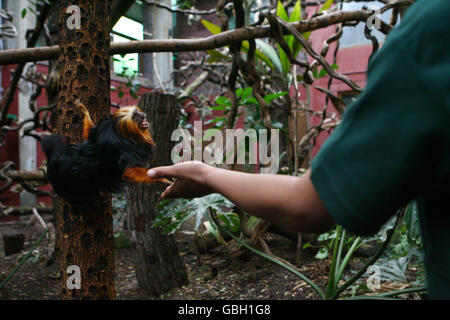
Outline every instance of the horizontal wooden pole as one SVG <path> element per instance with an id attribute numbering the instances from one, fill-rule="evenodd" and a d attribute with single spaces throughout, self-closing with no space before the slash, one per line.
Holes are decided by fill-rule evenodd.
<path id="1" fill-rule="evenodd" d="M 111 43 L 110 50 L 111 55 L 117 54 L 138 53 L 163 52 L 203 51 L 223 47 L 229 45 L 234 42 L 259 38 L 270 37 L 270 26 L 258 26 L 256 27 L 249 27 L 232 30 L 208 37 L 193 39 L 158 39 L 117 43 Z M 370 12 L 359 10 L 361 11 L 338 11 L 328 14 L 316 17 L 308 20 L 291 23 L 298 31 L 302 33 L 327 27 L 339 23 L 354 21 L 367 21 L 371 14 Z M 51 46 L 49 47 L 43 47 L 19 49 L 12 49 L 0 51 L 0 65 L 4 65 L 47 60 L 57 59 L 60 51 L 58 46 Z M 381 25 L 381 31 L 385 33 L 389 32 L 390 26 L 383 22 Z"/>
<path id="2" fill-rule="evenodd" d="M 0 207 L 0 217 L 10 215 L 19 215 L 32 214 L 33 209 L 37 209 L 40 214 L 47 213 L 52 213 L 53 211 L 53 207 L 49 206 L 38 206 L 34 207 L 30 206 L 18 207 L 9 207 L 4 206 Z"/>
<path id="3" fill-rule="evenodd" d="M 11 170 L 6 172 L 5 174 L 14 181 L 31 181 L 42 180 L 46 181 L 47 179 L 46 175 L 44 170 L 38 170 L 27 171 L 23 170 Z"/>

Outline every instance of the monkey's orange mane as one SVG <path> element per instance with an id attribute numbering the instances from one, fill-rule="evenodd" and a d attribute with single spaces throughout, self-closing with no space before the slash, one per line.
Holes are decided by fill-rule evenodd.
<path id="1" fill-rule="evenodd" d="M 133 120 L 133 114 L 135 110 L 142 112 L 140 108 L 136 106 L 130 106 L 128 107 L 123 107 L 119 109 L 114 113 L 113 118 L 116 119 L 116 129 L 124 138 L 143 141 L 148 144 L 154 146 L 155 144 L 150 134 L 149 130 L 144 130 L 140 128 L 138 123 Z"/>

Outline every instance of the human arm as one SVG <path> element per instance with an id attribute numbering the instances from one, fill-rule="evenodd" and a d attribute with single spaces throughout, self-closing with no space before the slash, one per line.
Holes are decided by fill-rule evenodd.
<path id="1" fill-rule="evenodd" d="M 325 231 L 334 224 L 310 180 L 310 174 L 309 170 L 302 177 L 297 177 L 282 175 L 260 174 L 250 174 L 213 167 L 197 161 L 189 161 L 170 166 L 154 168 L 148 172 L 150 178 L 167 178 L 174 177 L 178 179 L 162 193 L 162 198 L 190 198 L 202 196 L 215 192 L 220 193 L 245 211 L 251 214 L 288 229 L 301 232 L 321 232 Z"/>

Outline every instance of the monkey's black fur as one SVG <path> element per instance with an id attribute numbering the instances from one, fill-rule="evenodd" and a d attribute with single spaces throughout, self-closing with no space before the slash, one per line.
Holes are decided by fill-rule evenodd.
<path id="1" fill-rule="evenodd" d="M 56 134 L 43 138 L 41 143 L 43 150 L 47 157 L 47 172 L 48 178 L 56 193 L 71 202 L 85 202 L 97 197 L 100 191 L 119 192 L 123 184 L 122 176 L 127 167 L 147 167 L 151 150 L 151 146 L 140 141 L 124 138 L 115 128 L 116 120 L 112 116 L 99 122 L 97 126 L 91 129 L 87 141 L 68 146 L 66 137 Z"/>

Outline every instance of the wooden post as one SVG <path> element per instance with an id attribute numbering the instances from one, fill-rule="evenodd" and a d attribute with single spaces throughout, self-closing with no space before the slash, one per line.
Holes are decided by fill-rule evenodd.
<path id="1" fill-rule="evenodd" d="M 157 296 L 177 286 L 181 286 L 187 283 L 187 277 L 186 270 L 181 259 L 173 236 L 161 234 L 160 228 L 152 228 L 156 214 L 156 207 L 160 200 L 160 195 L 166 186 L 160 183 L 155 184 L 131 185 L 127 188 L 128 224 L 130 231 L 135 268 L 139 286 L 151 294 Z M 178 126 L 180 112 L 176 105 L 176 98 L 172 95 L 153 92 L 144 94 L 139 104 L 148 117 L 151 133 L 156 145 L 150 159 L 150 167 L 171 164 L 171 150 L 174 143 L 171 142 L 171 134 Z"/>
<path id="2" fill-rule="evenodd" d="M 75 108 L 74 102 L 78 99 L 86 105 L 95 123 L 100 119 L 109 115 L 110 109 L 110 75 L 109 60 L 111 0 L 93 1 L 62 0 L 59 14 L 60 44 L 61 51 L 58 59 L 59 73 L 57 106 L 56 111 L 57 121 L 55 132 L 67 136 L 74 142 L 82 141 L 82 113 Z M 62 299 L 111 299 L 115 298 L 114 277 L 114 261 L 111 198 L 110 194 L 102 194 L 92 202 L 76 205 L 58 198 L 58 242 L 61 258 Z M 76 281 L 80 275 L 81 288 L 77 290 Z"/>

